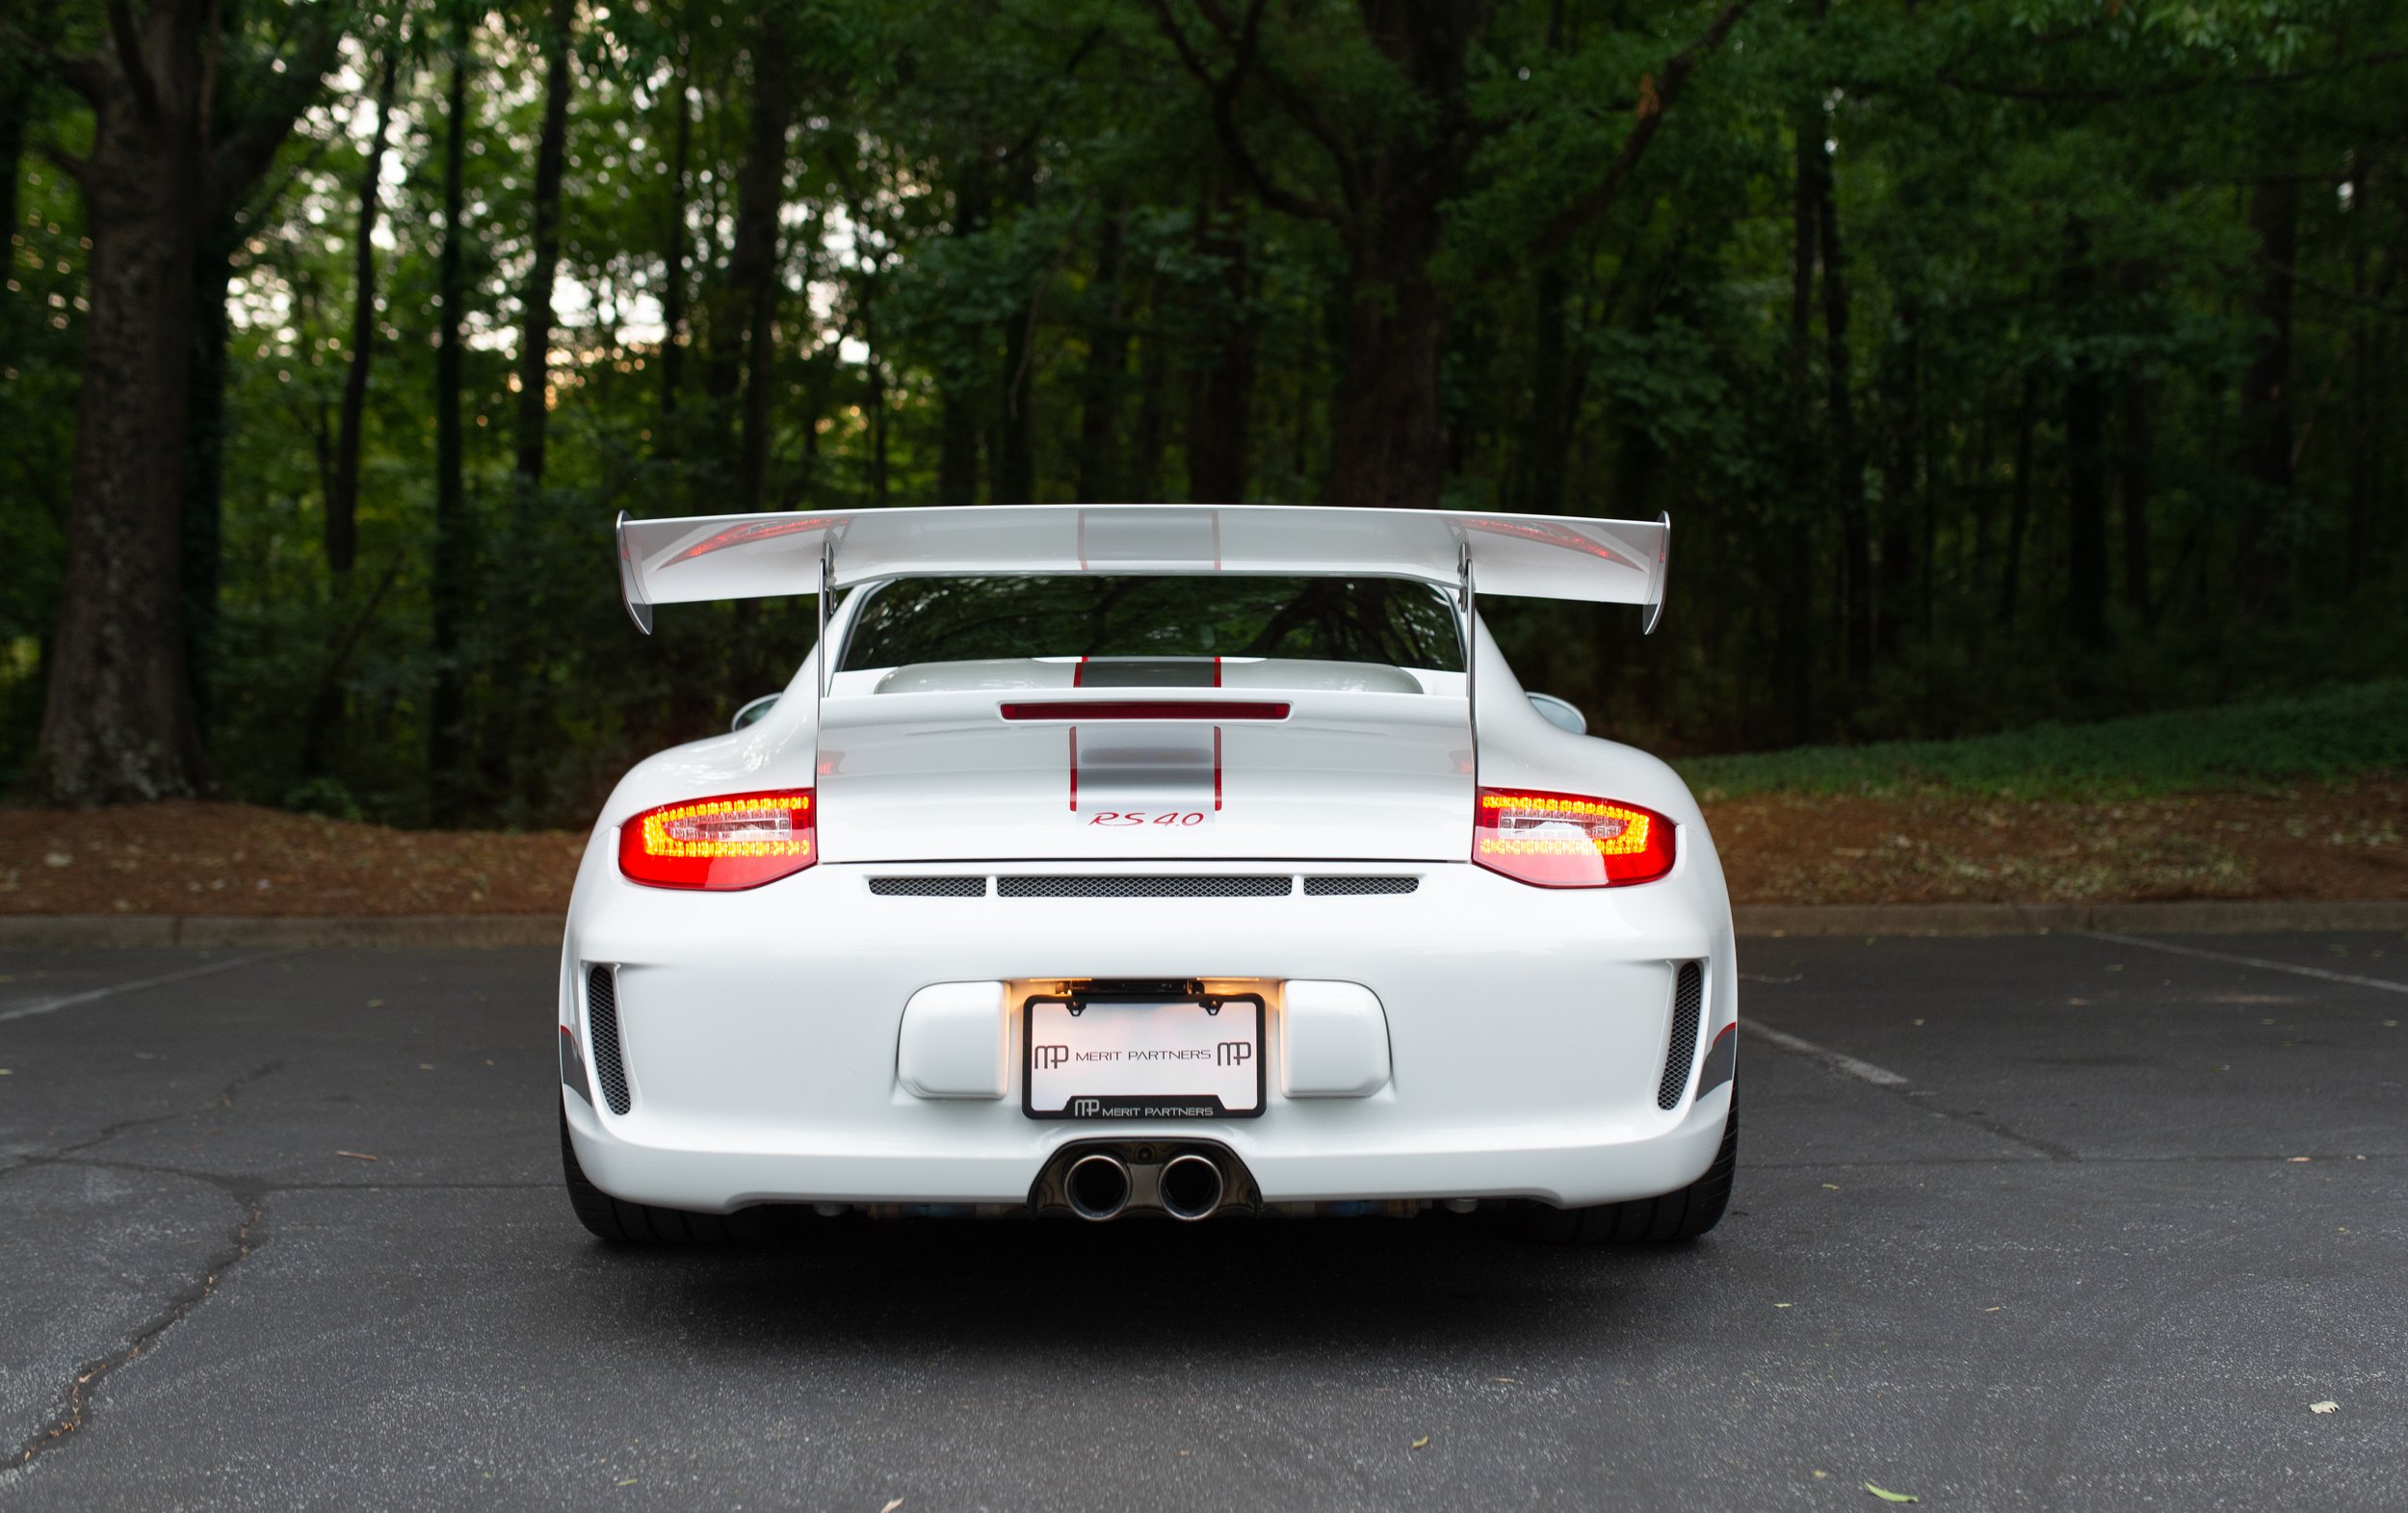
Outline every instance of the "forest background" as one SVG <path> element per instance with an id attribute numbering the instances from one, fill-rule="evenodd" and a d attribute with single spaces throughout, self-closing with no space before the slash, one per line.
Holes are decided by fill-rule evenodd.
<path id="1" fill-rule="evenodd" d="M 1313 501 L 1674 518 L 1670 610 L 1649 639 L 1627 609 L 1486 605 L 1527 683 L 1582 704 L 1597 730 L 1678 754 L 1970 733 L 2298 691 L 2397 672 L 2408 641 L 2408 9 L 2383 0 L 0 0 L 0 137 L 9 239 L 0 327 L 0 781 L 28 800 L 83 804 L 200 793 L 414 825 L 580 826 L 635 755 L 720 729 L 737 703 L 781 685 L 814 634 L 810 603 L 679 607 L 645 642 L 618 608 L 609 532 L 615 515 L 1028 501 Z"/>

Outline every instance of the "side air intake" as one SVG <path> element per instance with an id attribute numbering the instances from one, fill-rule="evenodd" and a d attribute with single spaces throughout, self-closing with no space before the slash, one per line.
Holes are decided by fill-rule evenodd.
<path id="1" fill-rule="evenodd" d="M 882 897 L 983 897 L 987 890 L 987 878 L 982 875 L 903 875 L 871 877 L 869 885 L 872 895 Z"/>
<path id="2" fill-rule="evenodd" d="M 588 982 L 588 1039 L 595 1081 L 611 1112 L 624 1116 L 631 1109 L 631 1095 L 622 1058 L 614 968 L 597 964 L 589 968 Z"/>
<path id="3" fill-rule="evenodd" d="M 1673 995 L 1669 1043 L 1659 1086 L 1658 1103 L 1661 1109 L 1671 1110 L 1678 1105 L 1687 1086 L 1699 1031 L 1703 996 L 1702 964 L 1693 961 L 1683 963 L 1678 970 Z"/>

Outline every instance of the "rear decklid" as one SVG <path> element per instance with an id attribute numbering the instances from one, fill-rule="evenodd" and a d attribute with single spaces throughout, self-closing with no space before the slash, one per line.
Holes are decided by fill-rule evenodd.
<path id="1" fill-rule="evenodd" d="M 956 659 L 856 673 L 813 660 L 819 854 L 828 862 L 1048 859 L 1225 858 L 1442 861 L 1466 857 L 1477 779 L 1476 696 L 1471 674 L 1382 665 L 1335 677 L 1283 651 L 1210 684 L 1125 667 L 1104 687 L 1077 682 L 1062 664 L 1048 671 Z M 1263 506 L 1029 506 L 703 517 L 618 523 L 619 576 L 629 614 L 648 633 L 656 604 L 816 593 L 825 633 L 835 589 L 897 580 L 1038 577 L 1408 580 L 1442 589 L 1457 622 L 1448 640 L 1471 647 L 1476 593 L 1640 605 L 1649 630 L 1661 612 L 1670 523 L 1426 510 Z"/>
<path id="2" fill-rule="evenodd" d="M 884 691 L 832 694 L 821 704 L 818 824 L 822 859 L 828 862 L 1182 858 L 1461 860 L 1472 801 L 1471 728 L 1459 675 L 1298 663 L 1293 675 L 1269 661 L 1230 669 L 1214 688 L 1142 669 L 1160 682 L 1074 686 L 1071 666 L 1032 662 L 903 667 L 883 676 Z"/>

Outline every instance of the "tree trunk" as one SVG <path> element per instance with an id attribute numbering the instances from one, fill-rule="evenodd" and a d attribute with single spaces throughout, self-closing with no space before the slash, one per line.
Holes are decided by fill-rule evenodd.
<path id="1" fill-rule="evenodd" d="M 2243 514 L 2236 568 L 2236 598 L 2246 609 L 2262 608 L 2276 595 L 2288 574 L 2290 554 L 2288 507 L 2292 476 L 2292 408 L 2290 388 L 2292 350 L 2292 314 L 2299 185 L 2295 178 L 2261 180 L 2251 195 L 2250 219 L 2259 240 L 2260 280 L 2256 311 L 2264 331 L 2258 352 L 2245 376 L 2240 399 L 2241 470 L 2253 486 Z"/>
<path id="2" fill-rule="evenodd" d="M 1139 404 L 1131 439 L 1127 476 L 1129 498 L 1142 503 L 1162 499 L 1164 461 L 1167 441 L 1167 395 L 1170 364 L 1163 336 L 1149 333 L 1140 340 L 1138 364 Z"/>
<path id="3" fill-rule="evenodd" d="M 1111 502 L 1122 497 L 1119 437 L 1121 398 L 1126 386 L 1129 341 L 1123 312 L 1123 215 L 1117 205 L 1107 212 L 1099 234 L 1094 281 L 1089 295 L 1093 315 L 1089 325 L 1087 355 L 1081 386 L 1081 430 L 1075 492 L 1078 503 Z"/>
<path id="4" fill-rule="evenodd" d="M 2372 197 L 2374 177 L 2366 170 L 2364 152 L 2352 154 L 2359 167 L 2350 183 L 2351 290 L 2357 305 L 2350 322 L 2347 353 L 2350 375 L 2350 430 L 2347 515 L 2342 581 L 2344 596 L 2354 597 L 2363 584 L 2380 577 L 2383 543 L 2378 533 L 2383 478 L 2378 377 L 2392 372 L 2381 360 L 2381 344 L 2371 328 L 2369 310 L 2378 305 L 2398 269 L 2395 251 L 2387 260 L 2386 290 L 2376 290 L 2369 278 L 2369 224 L 2376 212 Z"/>
<path id="5" fill-rule="evenodd" d="M 14 235 L 20 224 L 16 212 L 27 129 L 36 93 L 39 66 L 32 60 L 21 55 L 0 58 L 0 227 Z"/>
<path id="6" fill-rule="evenodd" d="M 1999 626 L 2011 627 L 2018 608 L 2023 548 L 2030 512 L 2034 441 L 2037 418 L 2038 381 L 2036 375 L 2027 371 L 2018 414 L 2018 428 L 2014 460 L 2014 476 L 1996 617 Z"/>
<path id="7" fill-rule="evenodd" d="M 1436 206 L 1396 206 L 1396 216 L 1354 237 L 1348 255 L 1341 388 L 1335 403 L 1328 501 L 1348 507 L 1435 508 L 1440 502 L 1445 480 L 1446 435 L 1441 404 L 1440 366 L 1452 313 L 1428 273 L 1440 230 Z"/>
<path id="8" fill-rule="evenodd" d="M 1032 348 L 1034 322 L 1034 288 L 1024 288 L 1003 321 L 1004 345 L 999 375 L 1000 411 L 996 417 L 990 504 L 1022 504 L 1034 502 L 1034 378 Z M 1005 203 L 1009 209 L 1024 210 L 1034 204 L 1036 193 L 1034 156 L 1024 150 L 1008 171 Z"/>
<path id="9" fill-rule="evenodd" d="M 887 505 L 890 487 L 890 403 L 885 369 L 885 356 L 877 323 L 879 269 L 874 266 L 863 269 L 857 320 L 859 335 L 865 349 L 864 371 L 867 382 L 867 403 L 872 443 L 870 491 L 876 505 Z M 806 456 L 816 456 L 819 407 L 814 404 L 806 425 Z M 848 207 L 852 224 L 864 224 L 867 214 L 857 205 Z"/>
<path id="10" fill-rule="evenodd" d="M 1824 376 L 1829 464 L 1827 487 L 1842 525 L 1845 665 L 1852 678 L 1862 679 L 1871 671 L 1874 639 L 1874 583 L 1871 526 L 1864 486 L 1864 458 L 1859 450 L 1854 422 L 1849 331 L 1850 306 L 1845 275 L 1845 260 L 1825 131 L 1829 129 L 1818 109 L 1805 161 L 1816 210 L 1821 270 L 1825 342 Z"/>
<path id="11" fill-rule="evenodd" d="M 2149 382 L 2136 371 L 2128 371 L 2121 385 L 2122 436 L 2119 451 L 2118 482 L 2122 515 L 2124 596 L 2128 605 L 2145 625 L 2153 619 L 2149 509 L 2153 453 Z"/>
<path id="12" fill-rule="evenodd" d="M 377 329 L 376 307 L 377 261 L 372 238 L 380 216 L 381 171 L 399 69 L 399 43 L 387 54 L 379 86 L 376 120 L 362 174 L 353 248 L 354 291 L 352 337 L 331 480 L 325 503 L 324 549 L 330 570 L 347 574 L 354 564 L 356 510 L 363 414 Z"/>
<path id="13" fill-rule="evenodd" d="M 1919 454 L 1921 437 L 1920 350 L 1919 313 L 1910 298 L 1899 302 L 1896 317 L 1901 329 L 1893 356 L 1884 359 L 1887 421 L 1891 433 L 1883 453 L 1884 486 L 1879 533 L 1880 552 L 1874 641 L 1881 656 L 1894 656 L 1915 613 L 1917 578 L 1928 563 L 1919 563 L 1917 530 L 1920 520 Z"/>
<path id="14" fill-rule="evenodd" d="M 751 138 L 740 179 L 737 234 L 731 264 L 731 280 L 746 303 L 746 369 L 737 484 L 738 509 L 751 512 L 763 509 L 772 429 L 771 407 L 775 351 L 774 328 L 779 294 L 779 220 L 783 210 L 788 134 L 793 106 L 786 25 L 776 6 L 764 9 L 753 57 Z"/>
<path id="15" fill-rule="evenodd" d="M 940 445 L 938 464 L 937 498 L 940 505 L 965 506 L 975 504 L 978 484 L 978 429 L 976 411 L 964 397 L 949 391 L 940 399 Z"/>
<path id="16" fill-rule="evenodd" d="M 689 186 L 692 118 L 688 97 L 687 40 L 681 31 L 679 38 L 679 65 L 673 79 L 676 116 L 671 161 L 670 210 L 664 244 L 663 338 L 660 353 L 660 438 L 655 454 L 672 459 L 678 451 L 675 425 L 686 343 Z"/>
<path id="17" fill-rule="evenodd" d="M 977 409 L 972 401 L 976 373 L 982 365 L 975 355 L 946 354 L 938 363 L 940 435 L 937 487 L 938 504 L 963 507 L 976 503 L 979 478 L 979 426 Z M 991 206 L 985 164 L 981 157 L 967 156 L 955 164 L 953 174 L 955 201 L 950 235 L 966 240 L 985 231 Z M 983 332 L 976 324 L 963 323 L 969 345 L 974 351 L 983 348 Z"/>
<path id="18" fill-rule="evenodd" d="M 544 45 L 546 57 L 544 102 L 532 200 L 533 259 L 522 300 L 522 323 L 518 359 L 514 472 L 522 509 L 532 506 L 543 483 L 550 401 L 549 355 L 554 320 L 553 300 L 560 251 L 560 203 L 564 168 L 575 0 L 549 0 Z"/>
<path id="19" fill-rule="evenodd" d="M 79 86 L 95 107 L 94 142 L 79 168 L 91 252 L 65 566 L 41 726 L 29 776 L 29 790 L 45 802 L 77 805 L 191 794 L 202 782 L 203 757 L 186 663 L 181 548 L 193 313 L 205 159 L 200 117 L 203 38 L 199 7 L 187 3 L 156 5 L 139 23 L 140 39 L 89 60 Z"/>
<path id="20" fill-rule="evenodd" d="M 1217 323 L 1220 334 L 1207 369 L 1196 375 L 1188 442 L 1191 498 L 1201 503 L 1240 503 L 1245 499 L 1251 469 L 1251 416 L 1256 362 L 1256 329 L 1247 309 L 1251 295 L 1245 230 L 1234 222 L 1238 212 L 1234 196 L 1217 193 L 1199 226 L 1199 252 L 1220 264 L 1225 319 Z"/>
<path id="21" fill-rule="evenodd" d="M 1569 378 L 1570 282 L 1560 256 L 1540 267 L 1535 283 L 1530 387 L 1512 494 L 1513 508 L 1528 512 L 1556 512 L 1561 509 L 1574 414 Z"/>
<path id="22" fill-rule="evenodd" d="M 2063 391 L 2068 491 L 2067 624 L 2076 641 L 2087 650 L 2103 647 L 2107 641 L 2108 552 L 2106 503 L 2105 386 L 2099 363 L 2078 345 Z M 2086 227 L 2078 220 L 2068 226 L 2067 260 L 2059 279 L 2063 311 L 2072 328 L 2079 332 L 2092 329 L 2097 281 Z"/>
<path id="23" fill-rule="evenodd" d="M 1816 517 L 1819 516 L 1825 483 L 1812 412 L 1811 353 L 1819 204 L 1815 168 L 1821 160 L 1824 125 L 1819 101 L 1809 98 L 1795 115 L 1791 297 L 1786 382 L 1789 418 L 1788 453 L 1791 459 L 1786 506 L 1777 511 L 1772 542 L 1779 548 L 1772 568 L 1778 598 L 1773 664 L 1790 743 L 1812 740 L 1816 630 L 1814 604 Z"/>
<path id="24" fill-rule="evenodd" d="M 465 7 L 455 13 L 446 102 L 446 137 L 443 172 L 444 228 L 438 255 L 439 324 L 435 368 L 435 494 L 430 595 L 434 675 L 428 727 L 431 820 L 439 824 L 464 819 L 470 802 L 471 774 L 465 770 L 468 743 L 463 635 L 473 610 L 475 553 L 464 492 L 462 430 L 462 336 L 467 290 L 462 243 L 464 148 L 470 126 L 466 87 L 470 41 Z"/>
<path id="25" fill-rule="evenodd" d="M 230 257 L 243 239 L 245 225 L 225 214 L 214 217 L 199 238 L 196 252 L 191 345 L 187 394 L 184 489 L 180 547 L 186 676 L 193 697 L 195 725 L 205 752 L 215 711 L 213 681 L 220 639 L 224 446 L 226 431 L 226 347 L 230 324 L 226 301 L 233 271 Z"/>

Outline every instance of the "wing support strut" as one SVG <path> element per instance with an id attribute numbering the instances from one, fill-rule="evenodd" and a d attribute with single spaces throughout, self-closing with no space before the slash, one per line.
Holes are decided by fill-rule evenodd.
<path id="1" fill-rule="evenodd" d="M 1662 533 L 1658 542 L 1642 613 L 1642 635 L 1652 635 L 1660 622 L 1662 612 L 1668 568 L 1670 523 L 1668 511 L 1661 511 L 1659 520 Z"/>
<path id="2" fill-rule="evenodd" d="M 1465 666 L 1465 694 L 1467 706 L 1467 726 L 1470 735 L 1473 788 L 1477 791 L 1479 784 L 1479 740 L 1477 691 L 1477 628 L 1476 592 L 1472 552 L 1469 540 L 1458 535 L 1458 572 Z"/>

